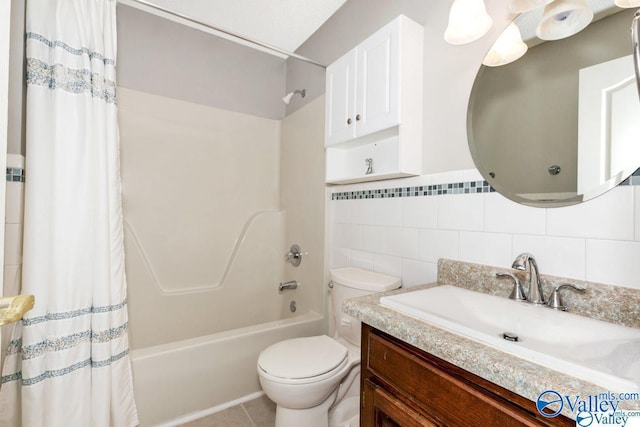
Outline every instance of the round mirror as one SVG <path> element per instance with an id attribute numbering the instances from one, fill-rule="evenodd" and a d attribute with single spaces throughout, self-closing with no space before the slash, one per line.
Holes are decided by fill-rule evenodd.
<path id="1" fill-rule="evenodd" d="M 475 164 L 485 179 L 499 192 L 511 200 L 531 206 L 547 207 L 571 205 L 596 197 L 619 184 L 640 167 L 640 106 L 631 53 L 630 27 L 635 10 L 615 8 L 610 0 L 611 6 L 597 11 L 593 22 L 587 28 L 568 38 L 545 42 L 535 38 L 535 25 L 543 17 L 541 9 L 521 15 L 515 20 L 529 49 L 521 58 L 506 65 L 493 67 L 481 66 L 472 89 L 467 120 L 469 146 Z"/>

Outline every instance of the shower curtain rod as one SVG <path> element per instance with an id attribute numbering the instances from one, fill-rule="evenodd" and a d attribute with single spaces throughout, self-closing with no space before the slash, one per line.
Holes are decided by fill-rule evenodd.
<path id="1" fill-rule="evenodd" d="M 231 31 L 220 28 L 188 16 L 170 10 L 144 0 L 127 0 L 159 11 L 207 28 L 235 38 L 261 47 L 284 55 L 289 56 L 322 68 L 326 68 L 326 66 L 304 56 L 295 53 L 289 52 L 285 50 L 259 41 L 254 39 L 231 32 Z"/>

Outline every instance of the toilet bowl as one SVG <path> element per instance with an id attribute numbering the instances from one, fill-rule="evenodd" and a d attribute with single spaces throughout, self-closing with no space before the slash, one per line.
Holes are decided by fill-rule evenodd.
<path id="1" fill-rule="evenodd" d="M 322 427 L 344 425 L 349 423 L 330 422 L 329 413 L 335 414 L 335 419 L 356 421 L 358 413 L 360 354 L 360 322 L 341 312 L 342 302 L 346 299 L 398 288 L 401 282 L 398 278 L 349 267 L 331 271 L 331 295 L 332 309 L 336 332 L 333 338 L 325 335 L 290 339 L 279 342 L 263 350 L 258 359 L 257 369 L 261 385 L 266 395 L 276 403 L 276 427 Z"/>

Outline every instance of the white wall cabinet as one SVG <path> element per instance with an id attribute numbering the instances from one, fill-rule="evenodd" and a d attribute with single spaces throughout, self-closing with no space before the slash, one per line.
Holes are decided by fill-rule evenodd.
<path id="1" fill-rule="evenodd" d="M 325 127 L 325 146 L 333 145 L 338 143 L 356 138 L 356 127 L 354 122 L 356 113 L 355 103 L 356 91 L 356 69 L 357 51 L 354 49 L 329 66 L 326 71 L 326 104 Z"/>
<path id="2" fill-rule="evenodd" d="M 422 109 L 423 31 L 420 25 L 403 16 L 399 16 L 328 67 L 326 75 L 326 108 L 325 141 L 327 160 L 327 170 L 326 179 L 328 183 L 348 183 L 421 174 L 422 120 Z M 368 164 L 366 159 L 372 159 L 372 172 L 367 174 Z"/>

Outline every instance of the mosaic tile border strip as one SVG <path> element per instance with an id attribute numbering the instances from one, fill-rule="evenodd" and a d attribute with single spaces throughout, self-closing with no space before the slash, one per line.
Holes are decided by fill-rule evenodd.
<path id="1" fill-rule="evenodd" d="M 9 182 L 20 182 L 24 183 L 25 181 L 25 173 L 23 168 L 11 168 L 7 167 L 6 170 L 6 181 Z"/>
<path id="2" fill-rule="evenodd" d="M 419 197 L 420 196 L 431 196 L 451 194 L 469 194 L 495 192 L 496 190 L 486 181 L 469 181 L 435 185 L 430 185 L 407 187 L 401 187 L 381 189 L 341 192 L 332 193 L 332 200 L 370 199 L 377 198 Z"/>
<path id="3" fill-rule="evenodd" d="M 373 199 L 378 198 L 387 198 L 410 197 L 431 196 L 453 194 L 469 194 L 495 192 L 496 190 L 486 181 L 469 181 L 434 185 L 429 185 L 409 187 L 397 187 L 380 189 L 340 192 L 335 192 L 331 194 L 331 200 Z M 640 167 L 629 177 L 620 183 L 619 186 L 630 185 L 640 185 Z"/>

